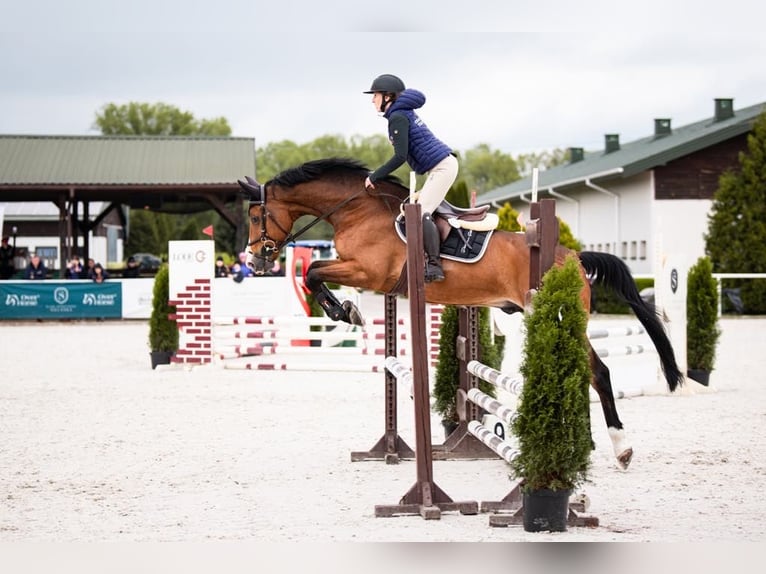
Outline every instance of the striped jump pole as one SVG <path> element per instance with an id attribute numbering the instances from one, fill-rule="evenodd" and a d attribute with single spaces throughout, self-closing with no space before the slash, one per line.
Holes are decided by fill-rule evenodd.
<path id="1" fill-rule="evenodd" d="M 384 371 L 384 367 L 368 363 L 349 363 L 346 361 L 339 362 L 337 358 L 327 362 L 308 361 L 304 358 L 300 358 L 300 360 L 294 363 L 276 361 L 268 362 L 264 362 L 260 361 L 256 362 L 244 362 L 234 363 L 225 367 L 228 370 L 284 371 L 288 371 L 303 372 L 307 371 L 316 372 L 379 373 Z"/>
<path id="2" fill-rule="evenodd" d="M 615 337 L 633 336 L 647 334 L 643 326 L 639 324 L 635 325 L 618 326 L 602 328 L 589 328 L 587 331 L 587 335 L 590 340 Z"/>
<path id="3" fill-rule="evenodd" d="M 519 454 L 518 448 L 507 440 L 503 440 L 494 433 L 476 421 L 469 421 L 468 426 L 469 432 L 478 438 L 489 447 L 510 464 Z M 483 502 L 481 511 L 484 512 L 490 510 L 484 506 L 488 503 Z"/>
<path id="4" fill-rule="evenodd" d="M 519 395 L 523 386 L 523 379 L 520 377 L 514 377 L 503 373 L 483 364 L 476 360 L 468 361 L 467 367 L 468 372 L 516 396 Z"/>
<path id="5" fill-rule="evenodd" d="M 414 398 L 414 377 L 412 372 L 409 368 L 394 357 L 387 357 L 384 363 L 385 367 L 406 390 L 411 398 Z"/>
<path id="6" fill-rule="evenodd" d="M 650 345 L 627 345 L 616 347 L 593 349 L 600 358 L 619 356 L 624 356 L 644 354 L 656 354 L 656 349 Z"/>
<path id="7" fill-rule="evenodd" d="M 488 413 L 497 417 L 510 428 L 516 416 L 515 409 L 500 402 L 477 388 L 470 388 L 466 391 L 459 389 L 457 396 L 457 410 L 461 423 L 466 425 L 468 435 L 479 441 L 495 454 L 510 464 L 519 454 L 518 447 L 509 439 L 500 437 L 477 420 L 469 420 L 469 405 L 477 405 Z M 509 392 L 518 395 L 523 387 L 523 380 L 518 377 L 507 376 L 473 359 L 468 364 L 468 371 L 477 377 Z M 521 503 L 520 480 L 511 491 L 500 501 L 482 501 L 480 512 L 518 511 Z"/>
<path id="8" fill-rule="evenodd" d="M 406 329 L 402 329 L 398 336 L 394 324 L 392 341 L 399 341 L 398 348 L 386 350 L 384 340 L 388 334 L 384 319 L 373 319 L 364 328 L 343 326 L 324 317 L 286 316 L 260 316 L 256 317 L 230 317 L 217 319 L 213 342 L 213 355 L 219 365 L 228 370 L 267 370 L 361 372 L 380 372 L 384 370 L 383 359 L 388 354 L 410 354 L 403 342 L 408 339 Z M 326 365 L 316 360 L 327 357 Z M 404 321 L 393 319 L 400 325 L 404 325 Z M 267 360 L 265 356 L 278 356 Z M 310 330 L 320 328 L 326 330 Z"/>

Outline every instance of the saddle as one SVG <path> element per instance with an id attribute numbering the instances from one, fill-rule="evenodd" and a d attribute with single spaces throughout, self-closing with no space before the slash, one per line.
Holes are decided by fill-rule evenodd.
<path id="1" fill-rule="evenodd" d="M 492 233 L 497 227 L 499 220 L 497 215 L 489 212 L 490 206 L 463 208 L 457 207 L 444 200 L 431 215 L 439 231 L 441 243 L 440 248 L 441 257 L 467 263 L 473 263 L 479 261 L 487 248 Z M 401 240 L 406 242 L 404 216 L 402 212 L 395 220 L 395 228 Z"/>
<path id="2" fill-rule="evenodd" d="M 437 208 L 434 214 L 437 225 L 444 240 L 449 233 L 451 228 L 457 228 L 478 231 L 490 231 L 496 229 L 499 223 L 499 218 L 497 214 L 489 213 L 490 206 L 488 205 L 477 207 L 461 208 L 453 205 L 444 200 Z M 446 229 L 443 222 L 440 227 L 440 221 L 445 222 L 450 227 Z"/>

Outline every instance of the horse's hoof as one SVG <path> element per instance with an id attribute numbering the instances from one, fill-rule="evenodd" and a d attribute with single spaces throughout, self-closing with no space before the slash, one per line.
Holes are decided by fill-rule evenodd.
<path id="1" fill-rule="evenodd" d="M 351 302 L 351 301 L 347 300 L 342 303 L 342 306 L 347 315 L 348 321 L 351 325 L 364 326 L 364 319 L 356 306 Z"/>
<path id="2" fill-rule="evenodd" d="M 631 460 L 632 460 L 633 452 L 632 448 L 628 448 L 621 453 L 617 457 L 617 461 L 619 466 L 622 470 L 626 470 L 630 464 Z"/>

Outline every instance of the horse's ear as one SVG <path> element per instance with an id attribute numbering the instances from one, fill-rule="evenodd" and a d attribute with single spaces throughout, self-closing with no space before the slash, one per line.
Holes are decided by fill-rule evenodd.
<path id="1" fill-rule="evenodd" d="M 255 180 L 249 177 L 250 176 L 245 176 L 247 181 L 237 180 L 241 188 L 250 199 L 255 198 L 261 199 L 261 193 L 262 189 L 260 184 Z"/>

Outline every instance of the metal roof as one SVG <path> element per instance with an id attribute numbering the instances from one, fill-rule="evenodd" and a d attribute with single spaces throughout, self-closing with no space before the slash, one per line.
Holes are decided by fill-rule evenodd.
<path id="1" fill-rule="evenodd" d="M 0 185 L 182 185 L 231 184 L 246 174 L 255 175 L 255 146 L 253 138 L 108 136 L 48 136 L 0 135 Z"/>
<path id="2" fill-rule="evenodd" d="M 678 128 L 673 128 L 670 134 L 660 136 L 654 135 L 620 145 L 620 149 L 606 154 L 604 150 L 585 153 L 583 160 L 558 166 L 538 172 L 538 190 L 554 189 L 558 191 L 587 181 L 605 180 L 618 177 L 627 178 L 750 131 L 757 117 L 766 110 L 766 103 L 760 103 L 734 112 L 732 118 L 716 121 L 713 117 Z M 478 206 L 517 198 L 532 191 L 533 182 L 531 176 L 476 196 Z"/>

